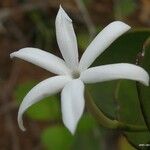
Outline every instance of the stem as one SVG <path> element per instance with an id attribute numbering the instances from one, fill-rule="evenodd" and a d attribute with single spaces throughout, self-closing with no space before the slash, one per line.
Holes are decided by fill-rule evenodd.
<path id="1" fill-rule="evenodd" d="M 140 105 L 140 108 L 145 122 L 146 125 L 149 129 L 149 124 L 147 120 L 148 120 L 146 114 L 142 100 L 141 89 L 140 90 L 141 86 L 140 88 L 140 83 L 137 83 L 136 81 L 136 87 L 139 101 Z"/>
<path id="2" fill-rule="evenodd" d="M 104 114 L 96 105 L 93 100 L 90 94 L 86 88 L 85 94 L 86 98 L 86 104 L 89 110 L 93 116 L 100 124 L 101 125 L 104 127 L 106 127 L 112 129 L 118 129 L 123 130 L 129 132 L 138 132 L 147 131 L 148 129 L 146 127 L 142 126 L 137 126 L 129 124 L 126 124 L 117 120 L 112 120 L 106 116 Z"/>
<path id="3" fill-rule="evenodd" d="M 81 13 L 86 24 L 88 30 L 90 34 L 90 38 L 93 38 L 95 36 L 96 32 L 96 28 L 91 18 L 85 5 L 84 4 L 83 0 L 75 0 L 75 2 L 76 2 L 79 9 Z"/>
<path id="4" fill-rule="evenodd" d="M 142 111 L 143 118 L 148 129 L 150 130 L 149 124 L 145 109 L 144 110 L 143 96 L 142 98 L 141 88 L 141 84 L 137 82 L 136 83 L 136 87 L 139 101 L 140 105 L 141 113 Z M 141 52 L 138 54 L 137 55 L 136 64 L 142 67 L 143 60 L 145 55 L 146 47 L 149 41 L 149 37 L 148 40 L 147 39 L 145 43 L 144 43 L 142 52 Z"/>

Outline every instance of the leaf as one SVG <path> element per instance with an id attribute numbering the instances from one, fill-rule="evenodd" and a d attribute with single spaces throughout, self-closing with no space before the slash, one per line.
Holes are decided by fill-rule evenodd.
<path id="1" fill-rule="evenodd" d="M 118 149 L 121 150 L 136 150 L 133 146 L 128 143 L 127 139 L 123 136 L 122 135 L 119 139 L 118 144 Z"/>
<path id="2" fill-rule="evenodd" d="M 41 139 L 42 143 L 46 149 L 47 150 L 70 150 L 71 148 L 74 137 L 69 133 L 65 127 L 57 126 L 53 127 L 50 127 L 44 130 L 41 135 Z"/>
<path id="3" fill-rule="evenodd" d="M 147 87 L 139 84 L 137 85 L 139 89 L 138 93 L 139 91 L 139 99 L 140 101 L 143 114 L 146 124 L 150 131 L 150 114 L 149 116 L 150 112 L 150 86 Z M 141 66 L 144 67 L 149 74 L 150 76 L 150 39 L 149 39 L 145 42 L 144 47 L 144 51 L 143 49 L 144 56 L 142 60 L 141 61 Z"/>
<path id="4" fill-rule="evenodd" d="M 146 127 L 141 111 L 136 88 L 136 85 L 134 81 L 130 81 L 122 80 L 119 83 L 119 87 L 116 97 L 118 104 L 119 102 L 119 107 L 120 107 L 118 112 L 119 114 L 119 118 L 117 118 L 123 122 L 128 123 L 135 125 L 141 125 Z M 135 147 L 139 147 L 139 144 L 146 144 L 150 139 L 150 135 L 148 131 L 144 132 L 132 132 L 134 133 L 126 132 L 125 134 L 127 138 Z"/>
<path id="5" fill-rule="evenodd" d="M 96 60 L 93 64 L 92 66 L 97 66 L 106 64 L 121 63 L 130 63 L 135 64 L 137 55 L 141 50 L 143 46 L 144 41 L 148 38 L 150 34 L 150 30 L 148 29 L 144 29 L 146 30 L 137 30 L 130 32 L 127 33 L 122 36 L 113 43 L 112 43 L 110 47 L 103 52 Z M 103 112 L 112 117 L 114 118 L 118 117 L 116 115 L 116 102 L 114 98 L 115 94 L 115 90 L 117 85 L 117 81 L 108 81 L 110 82 L 96 83 L 98 84 L 89 85 L 89 87 L 94 99 L 99 107 L 101 108 Z"/>
<path id="6" fill-rule="evenodd" d="M 145 147 L 140 147 L 140 144 L 146 144 L 150 142 L 150 136 L 149 132 L 137 132 L 133 133 L 125 133 L 126 137 L 130 144 L 131 143 L 135 148 L 143 150 L 149 150 L 147 148 L 149 147 L 143 146 Z"/>
<path id="7" fill-rule="evenodd" d="M 112 118 L 118 118 L 118 107 L 120 107 L 119 112 L 119 116 L 121 120 L 127 123 L 145 125 L 144 122 L 140 109 L 135 83 L 134 81 L 121 80 L 121 83 L 120 87 L 116 87 L 118 86 L 118 81 L 112 81 L 94 84 L 95 85 L 89 85 L 90 90 L 95 101 L 99 108 L 108 116 Z M 137 30 L 135 31 L 126 33 L 118 39 L 101 55 L 99 57 L 94 63 L 93 66 L 103 65 L 104 64 L 119 63 L 123 62 L 124 63 L 131 63 L 135 64 L 136 60 L 137 54 L 142 50 L 144 41 L 148 38 L 150 34 L 150 30 Z M 132 142 L 134 146 L 135 144 L 137 147 L 139 143 L 141 143 L 146 144 L 149 140 L 150 142 L 150 136 L 148 132 L 137 133 L 135 132 L 133 133 L 126 133 L 128 140 Z M 146 105 L 148 111 L 150 110 L 149 108 L 150 104 Z M 150 96 L 145 96 L 148 102 Z M 116 102 L 116 95 L 118 96 L 118 100 Z M 120 105 L 122 106 L 118 106 L 118 103 Z M 150 55 L 149 57 L 146 59 L 150 58 Z M 147 67 L 150 66 L 149 64 Z"/>
<path id="8" fill-rule="evenodd" d="M 138 53 L 142 50 L 144 41 L 148 38 L 150 34 L 150 30 L 148 29 L 144 29 L 142 30 L 135 30 L 127 33 L 123 35 L 114 42 L 112 43 L 110 47 L 103 52 L 97 59 L 93 65 L 93 66 L 98 65 L 106 64 L 117 63 L 121 63 L 119 62 L 126 63 L 131 63 L 135 64 L 136 57 Z"/>
<path id="9" fill-rule="evenodd" d="M 40 120 L 56 120 L 60 118 L 60 107 L 58 103 L 58 99 L 54 96 L 51 96 L 51 97 L 43 99 L 43 100 L 36 104 L 30 107 L 28 111 L 27 110 L 27 114 L 31 119 Z"/>
<path id="10" fill-rule="evenodd" d="M 90 92 L 95 102 L 98 106 L 104 113 L 105 114 L 110 117 L 113 118 L 115 117 L 116 108 L 115 107 L 114 95 L 116 84 L 118 82 L 114 81 L 108 81 L 110 82 L 105 82 L 94 84 L 88 85 L 89 89 Z"/>
<path id="11" fill-rule="evenodd" d="M 122 80 L 118 83 L 119 85 L 118 90 L 115 97 L 117 102 L 119 106 L 119 111 L 118 109 L 119 117 L 118 119 L 124 122 L 130 123 L 133 124 L 142 124 L 140 123 L 144 124 L 144 121 L 141 113 L 140 106 L 137 93 L 136 86 L 135 82 L 133 81 Z"/>
<path id="12" fill-rule="evenodd" d="M 31 119 L 40 120 L 55 120 L 59 118 L 60 116 L 60 111 L 59 102 L 56 96 L 52 96 L 47 98 L 46 98 L 42 100 L 34 105 L 33 105 L 27 110 L 27 114 Z M 31 88 L 35 86 L 37 83 L 34 81 L 28 81 L 28 82 L 18 85 L 18 86 L 15 91 L 15 97 L 18 104 L 20 104 L 23 99 L 28 92 L 29 92 Z"/>
<path id="13" fill-rule="evenodd" d="M 79 121 L 77 132 L 81 133 L 79 134 L 84 133 L 88 133 L 98 126 L 93 117 L 90 115 L 86 113 L 85 112 L 81 118 L 80 123 Z"/>
<path id="14" fill-rule="evenodd" d="M 84 31 L 80 31 L 77 35 L 78 44 L 80 49 L 83 51 L 85 50 L 89 43 L 89 35 L 87 31 L 86 32 Z"/>

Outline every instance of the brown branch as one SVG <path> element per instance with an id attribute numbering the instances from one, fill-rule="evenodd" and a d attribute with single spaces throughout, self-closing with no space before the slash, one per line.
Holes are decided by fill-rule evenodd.
<path id="1" fill-rule="evenodd" d="M 10 100 L 12 100 L 12 97 L 14 89 L 17 83 L 20 71 L 20 66 L 17 60 L 12 66 L 12 70 L 11 70 L 9 78 L 6 80 L 3 86 L 2 91 L 1 98 L 3 106 L 7 106 L 11 103 Z M 12 149 L 15 150 L 20 150 L 19 141 L 19 139 L 17 135 L 15 124 L 12 117 L 11 110 L 13 110 L 8 107 L 3 107 L 3 112 L 6 112 L 4 117 L 5 121 L 5 125 L 7 130 L 9 131 L 12 142 Z M 25 45 L 27 44 L 27 41 L 20 29 L 12 22 L 14 21 L 10 21 L 10 23 L 11 27 L 9 28 L 10 32 L 10 33 L 14 35 L 18 41 L 18 44 Z"/>
<path id="2" fill-rule="evenodd" d="M 8 8 L 4 8 L 0 10 L 0 22 L 2 22 L 14 16 L 17 16 L 19 14 L 23 14 L 31 11 L 37 9 L 44 10 L 44 11 L 49 9 L 50 8 L 56 8 L 58 9 L 60 4 L 59 1 L 52 1 L 48 0 L 44 0 L 39 2 L 33 3 L 29 2 L 29 3 L 18 5 L 16 7 Z M 78 12 L 74 6 L 68 5 L 66 3 L 65 8 L 68 10 L 72 13 L 74 12 L 76 13 Z"/>
<path id="3" fill-rule="evenodd" d="M 19 73 L 19 68 L 17 63 L 15 63 L 12 68 L 12 69 L 10 77 L 5 83 L 3 87 L 3 89 L 1 97 L 3 104 L 3 105 L 7 105 L 5 104 L 9 103 L 9 101 L 11 98 L 11 96 L 13 92 L 13 90 L 17 82 L 18 77 Z M 5 125 L 8 130 L 10 133 L 10 134 L 12 141 L 13 147 L 12 145 L 13 150 L 17 150 L 21 149 L 19 147 L 19 140 L 16 133 L 14 124 L 10 111 L 7 110 L 7 108 L 6 106 L 4 109 L 5 113 L 6 111 L 9 113 L 6 113 L 4 120 L 5 118 Z"/>
<path id="4" fill-rule="evenodd" d="M 19 14 L 24 14 L 22 13 L 28 12 L 35 9 L 43 9 L 49 6 L 48 3 L 48 1 L 43 2 L 42 0 L 42 2 L 38 3 L 40 2 L 34 3 L 29 3 L 17 6 L 17 7 L 8 8 L 4 8 L 0 10 L 0 21 L 4 21 L 13 16 L 15 16 Z"/>

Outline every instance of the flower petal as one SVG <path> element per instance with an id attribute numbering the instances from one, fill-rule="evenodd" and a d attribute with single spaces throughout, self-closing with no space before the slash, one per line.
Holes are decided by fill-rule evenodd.
<path id="1" fill-rule="evenodd" d="M 25 48 L 21 49 L 18 51 L 11 53 L 10 56 L 11 58 L 16 57 L 24 60 L 34 64 L 43 68 L 53 73 L 62 75 L 67 74 L 68 74 L 69 70 L 66 65 L 64 61 L 58 57 L 52 54 L 42 50 L 36 48 L 32 48 L 28 47 L 29 48 Z"/>
<path id="2" fill-rule="evenodd" d="M 36 103 L 44 98 L 56 93 L 60 92 L 65 85 L 67 83 L 71 80 L 65 76 L 54 76 L 56 77 L 52 77 L 45 80 L 41 82 L 31 89 L 29 93 L 26 95 L 21 104 L 18 112 L 18 123 L 21 130 L 25 131 L 25 129 L 23 125 L 23 123 L 22 116 L 25 111 L 32 105 Z"/>
<path id="3" fill-rule="evenodd" d="M 69 130 L 72 134 L 74 134 L 78 122 L 83 113 L 84 109 L 85 102 L 84 99 L 84 85 L 82 81 L 78 79 L 74 79 L 76 80 L 73 80 L 66 85 L 62 91 L 61 96 L 61 106 L 62 112 L 63 122 L 65 125 Z"/>
<path id="4" fill-rule="evenodd" d="M 80 61 L 79 66 L 80 70 L 82 71 L 88 68 L 100 54 L 112 44 L 117 38 L 130 29 L 130 26 L 120 21 L 114 21 L 104 28 L 95 38 L 87 48 L 83 54 Z"/>
<path id="5" fill-rule="evenodd" d="M 72 21 L 60 5 L 60 8 L 57 15 L 55 24 L 56 26 L 56 33 L 58 45 L 62 54 L 63 57 L 70 68 L 77 68 L 78 64 L 78 52 L 76 36 L 73 28 Z"/>
<path id="6" fill-rule="evenodd" d="M 119 79 L 128 79 L 138 81 L 146 85 L 147 87 L 149 84 L 149 76 L 147 72 L 142 68 L 138 66 L 131 64 L 124 63 L 120 63 L 118 64 L 114 64 L 106 65 L 90 68 L 81 73 L 81 80 L 86 83 L 93 83 L 107 81 Z"/>

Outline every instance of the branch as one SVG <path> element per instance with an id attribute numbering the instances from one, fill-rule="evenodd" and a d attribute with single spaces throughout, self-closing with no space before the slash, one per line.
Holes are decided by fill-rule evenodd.
<path id="1" fill-rule="evenodd" d="M 36 3 L 31 2 L 19 5 L 18 5 L 15 7 L 10 8 L 6 8 L 0 9 L 0 22 L 2 22 L 14 16 L 17 16 L 18 14 L 21 15 L 19 14 L 24 14 L 33 10 L 37 9 L 44 10 L 44 11 L 49 9 L 50 8 L 58 9 L 60 4 L 59 1 L 52 1 L 48 0 L 44 0 L 39 2 L 38 0 Z M 66 3 L 65 8 L 66 8 L 71 12 L 77 13 L 77 11 L 75 7 L 70 5 L 67 5 Z"/>
<path id="2" fill-rule="evenodd" d="M 29 3 L 18 6 L 17 5 L 17 9 L 16 7 L 10 8 L 4 8 L 0 10 L 0 21 L 4 21 L 8 19 L 8 18 L 18 14 L 22 14 L 23 13 L 28 12 L 35 9 L 44 9 L 44 8 L 49 6 L 48 3 L 48 1 L 44 3 L 42 2 L 38 3 L 40 2 L 36 3 Z"/>
<path id="3" fill-rule="evenodd" d="M 17 60 L 13 65 L 10 74 L 9 78 L 8 78 L 4 84 L 1 96 L 1 101 L 2 99 L 3 106 L 8 106 L 3 108 L 3 112 L 5 113 L 4 120 L 5 118 L 6 129 L 9 131 L 11 138 L 13 146 L 12 147 L 13 150 L 20 150 L 19 141 L 19 139 L 16 132 L 16 129 L 14 121 L 12 117 L 11 110 L 10 111 L 9 107 L 10 102 L 9 102 L 12 98 L 13 92 L 18 80 L 18 78 L 20 71 L 20 66 Z M 19 28 L 11 21 L 10 22 L 10 26 L 12 27 L 9 27 L 10 32 L 17 38 L 18 42 L 18 44 L 24 45 L 27 44 L 26 38 L 23 35 L 23 34 Z"/>

